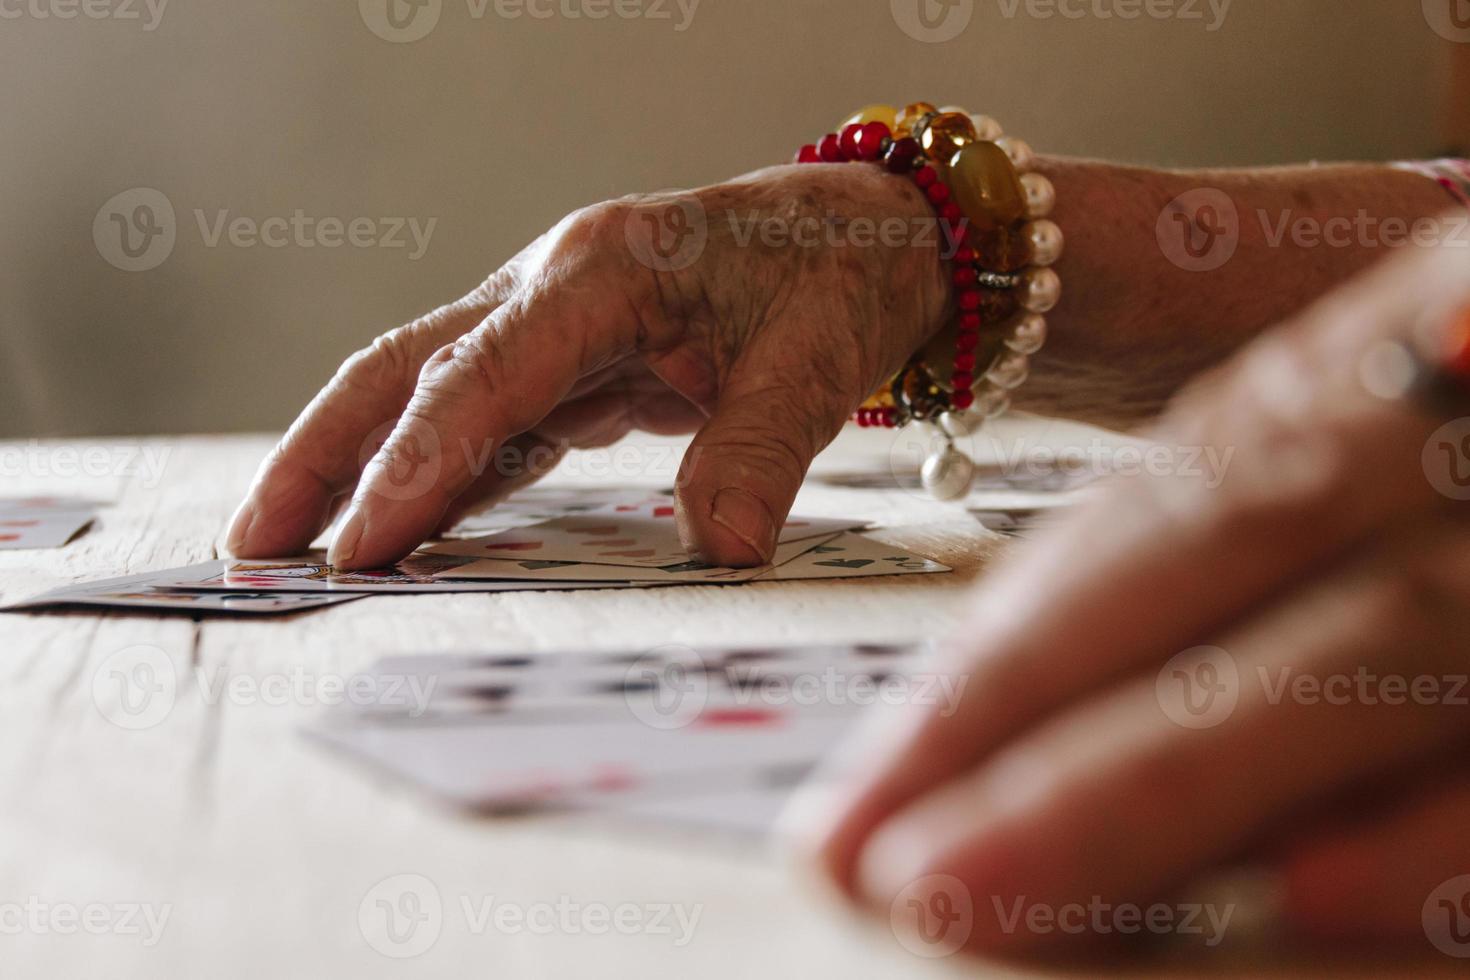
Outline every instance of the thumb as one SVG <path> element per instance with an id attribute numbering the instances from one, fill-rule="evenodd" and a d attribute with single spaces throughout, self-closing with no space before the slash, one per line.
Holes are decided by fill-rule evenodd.
<path id="1" fill-rule="evenodd" d="M 734 376 L 727 382 L 711 417 L 694 438 L 684 457 L 676 490 L 677 518 L 681 541 L 692 556 L 714 565 L 749 568 L 770 561 L 778 541 L 778 535 L 814 456 L 836 436 L 852 408 L 831 391 L 813 386 Z"/>

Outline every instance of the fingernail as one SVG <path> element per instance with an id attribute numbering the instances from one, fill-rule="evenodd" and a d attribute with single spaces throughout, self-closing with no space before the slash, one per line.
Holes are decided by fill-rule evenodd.
<path id="1" fill-rule="evenodd" d="M 352 561 L 365 530 L 365 520 L 360 509 L 353 507 L 332 541 L 328 555 L 329 565 L 340 566 Z"/>
<path id="2" fill-rule="evenodd" d="M 226 542 L 226 550 L 231 556 L 238 557 L 243 549 L 256 517 L 256 513 L 253 503 L 249 499 L 240 505 L 232 519 Z"/>
<path id="3" fill-rule="evenodd" d="M 714 521 L 729 530 L 763 559 L 769 559 L 774 550 L 776 541 L 776 525 L 765 503 L 752 494 L 742 489 L 732 487 L 718 491 L 713 500 L 711 516 Z"/>

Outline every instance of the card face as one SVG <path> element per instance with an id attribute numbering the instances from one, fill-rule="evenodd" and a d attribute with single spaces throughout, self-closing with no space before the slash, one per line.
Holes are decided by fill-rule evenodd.
<path id="1" fill-rule="evenodd" d="M 659 569 L 691 561 L 680 542 L 674 520 L 674 506 L 671 498 L 658 501 L 621 505 L 607 512 L 562 518 L 477 538 L 433 543 L 420 550 L 425 554 L 618 565 Z M 781 530 L 777 540 L 782 543 L 835 534 L 864 524 L 860 521 L 791 516 Z"/>
<path id="2" fill-rule="evenodd" d="M 484 559 L 440 573 L 438 578 L 457 580 L 505 580 L 662 583 L 730 583 L 748 581 L 793 559 L 837 535 L 779 544 L 769 565 L 746 569 L 733 569 L 689 561 L 663 568 L 650 568 L 577 562 L 559 562 L 531 559 L 522 560 Z"/>
<path id="3" fill-rule="evenodd" d="M 0 498 L 0 550 L 17 550 L 54 548 L 63 546 L 94 521 L 99 504 L 75 498 L 55 497 Z"/>
<path id="4" fill-rule="evenodd" d="M 756 794 L 743 823 L 759 824 L 772 816 L 772 785 L 793 785 L 905 671 L 921 663 L 926 647 L 868 645 L 694 651 L 678 647 L 619 654 L 458 654 L 385 658 L 372 669 L 373 690 L 386 693 L 381 703 L 331 709 L 310 734 L 460 805 L 482 811 L 542 806 L 601 806 L 667 798 L 671 794 Z M 818 682 L 834 694 L 813 698 Z"/>
<path id="5" fill-rule="evenodd" d="M 368 594 L 558 590 L 625 587 L 626 583 L 483 581 L 455 581 L 436 577 L 444 572 L 473 563 L 473 559 L 451 556 L 415 554 L 388 568 L 346 572 L 339 572 L 319 555 L 277 560 L 227 560 L 211 574 L 195 576 L 178 575 L 161 584 L 169 588 L 200 591 L 249 591 Z"/>
<path id="6" fill-rule="evenodd" d="M 182 573 L 202 575 L 217 574 L 224 563 L 215 561 L 179 569 L 171 569 L 59 588 L 24 601 L 3 607 L 7 612 L 62 606 L 89 606 L 146 609 L 161 611 L 216 612 L 264 615 L 285 613 L 348 601 L 359 597 L 351 595 L 332 596 L 259 593 L 201 592 L 175 591 L 156 587 L 159 580 L 168 580 Z"/>
<path id="7" fill-rule="evenodd" d="M 752 581 L 757 582 L 940 573 L 953 571 L 949 567 L 883 543 L 861 534 L 845 533 L 815 547 L 787 563 L 764 572 Z"/>
<path id="8" fill-rule="evenodd" d="M 443 538 L 448 539 L 461 539 L 481 536 L 560 518 L 608 511 L 617 508 L 635 507 L 656 501 L 672 502 L 672 491 L 663 492 L 645 488 L 601 487 L 594 491 L 585 488 L 534 486 L 518 492 L 490 508 L 464 516 Z"/>

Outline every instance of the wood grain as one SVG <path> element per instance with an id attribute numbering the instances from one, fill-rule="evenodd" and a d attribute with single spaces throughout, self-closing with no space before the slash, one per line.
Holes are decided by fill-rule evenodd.
<path id="1" fill-rule="evenodd" d="M 817 639 L 901 639 L 939 630 L 1000 543 L 964 513 L 904 491 L 855 491 L 813 480 L 799 507 L 862 517 L 893 527 L 885 538 L 957 567 L 955 576 L 610 592 L 380 597 L 267 622 L 87 612 L 0 615 L 0 902 L 143 903 L 171 912 L 159 943 L 146 947 L 139 935 L 0 934 L 0 977 L 378 977 L 395 976 L 803 978 L 937 974 L 1052 975 L 1049 969 L 918 961 L 895 944 L 885 927 L 852 921 L 774 857 L 716 837 L 638 832 L 594 818 L 470 820 L 330 756 L 303 739 L 298 730 L 320 709 L 312 697 L 219 697 L 220 683 L 346 677 L 385 653 L 463 649 L 523 650 L 644 648 L 664 643 L 795 643 Z M 216 541 L 269 440 L 239 437 L 160 440 L 147 444 L 169 452 L 161 483 L 119 474 L 63 479 L 39 471 L 6 481 L 5 494 L 42 490 L 115 499 L 94 528 L 62 550 L 0 553 L 0 597 L 8 601 L 71 582 L 186 564 L 215 556 Z M 489 898 L 514 905 L 676 903 L 701 912 L 691 942 L 662 934 L 601 935 L 478 930 L 460 902 L 474 910 Z M 403 873 L 430 878 L 444 901 L 443 933 L 424 955 L 401 962 L 374 951 L 359 928 L 359 907 L 376 883 Z M 178 682 L 171 712 L 152 728 L 127 731 L 104 717 L 93 698 L 93 681 L 116 653 L 141 644 L 162 651 Z M 827 470 L 887 466 L 887 446 L 870 435 L 845 437 L 821 462 Z M 1192 976 L 1204 967 L 1187 962 L 1162 971 Z"/>

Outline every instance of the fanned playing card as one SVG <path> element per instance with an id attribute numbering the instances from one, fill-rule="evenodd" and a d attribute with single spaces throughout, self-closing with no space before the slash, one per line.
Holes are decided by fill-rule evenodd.
<path id="1" fill-rule="evenodd" d="M 953 685 L 920 672 L 928 647 L 875 645 L 703 650 L 674 646 L 617 654 L 448 654 L 395 657 L 378 662 L 368 676 L 383 698 L 373 705 L 338 706 L 310 734 L 463 807 L 486 812 L 539 806 L 631 808 L 697 822 L 707 806 L 673 801 L 688 796 L 742 803 L 744 813 L 726 823 L 756 827 L 769 820 L 798 780 L 872 705 L 959 695 Z"/>
<path id="2" fill-rule="evenodd" d="M 665 498 L 658 501 L 616 508 L 607 512 L 557 518 L 549 521 L 469 539 L 434 542 L 421 549 L 423 554 L 601 564 L 650 568 L 663 568 L 691 561 L 678 536 L 672 500 Z M 864 525 L 862 521 L 791 516 L 778 534 L 778 542 L 783 543 L 831 535 Z"/>
<path id="3" fill-rule="evenodd" d="M 213 561 L 187 567 L 163 570 L 64 587 L 0 608 L 6 611 L 25 611 L 51 607 L 91 606 L 163 611 L 272 615 L 331 605 L 359 598 L 355 595 L 330 595 L 286 594 L 251 590 L 242 592 L 177 590 L 159 586 L 180 577 L 219 575 L 223 568 L 223 561 Z"/>
<path id="4" fill-rule="evenodd" d="M 0 550 L 19 550 L 54 548 L 64 546 L 94 521 L 99 503 L 75 498 L 38 496 L 34 497 L 0 499 Z"/>
<path id="5" fill-rule="evenodd" d="M 472 564 L 474 560 L 455 556 L 415 554 L 388 568 L 343 572 L 327 563 L 321 553 L 302 557 L 273 560 L 228 560 L 218 569 L 207 575 L 177 575 L 167 582 L 168 587 L 204 591 L 251 591 L 374 594 L 394 594 L 560 590 L 625 587 L 626 583 L 613 582 L 455 581 L 436 577 L 449 570 Z"/>
<path id="6" fill-rule="evenodd" d="M 660 568 L 589 563 L 548 561 L 540 559 L 484 559 L 441 572 L 437 577 L 446 580 L 503 580 L 658 583 L 673 584 L 703 583 L 716 584 L 748 581 L 758 577 L 771 568 L 779 566 L 839 535 L 832 535 L 828 538 L 805 539 L 778 545 L 769 565 L 745 569 L 725 568 L 691 560 Z"/>
<path id="7" fill-rule="evenodd" d="M 820 544 L 790 561 L 764 572 L 752 581 L 759 582 L 939 573 L 953 571 L 950 567 L 881 542 L 862 534 L 846 533 Z"/>

